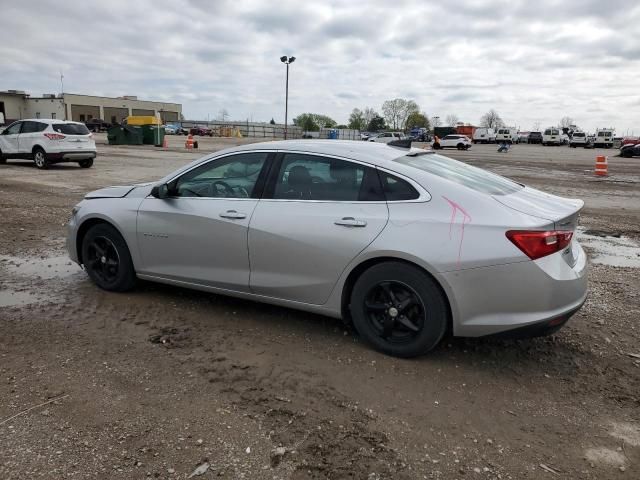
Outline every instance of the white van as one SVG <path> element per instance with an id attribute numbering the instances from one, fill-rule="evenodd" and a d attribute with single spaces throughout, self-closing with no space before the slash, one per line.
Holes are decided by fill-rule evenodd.
<path id="1" fill-rule="evenodd" d="M 501 127 L 496 134 L 496 142 L 499 143 L 505 142 L 508 143 L 518 143 L 518 129 L 511 127 Z"/>
<path id="2" fill-rule="evenodd" d="M 551 145 L 560 145 L 563 143 L 562 134 L 561 130 L 557 127 L 549 127 L 543 132 L 542 145 L 546 146 Z"/>
<path id="3" fill-rule="evenodd" d="M 481 143 L 496 143 L 496 134 L 494 128 L 487 128 L 481 127 L 483 128 L 476 128 L 473 134 L 472 140 L 474 144 Z"/>
<path id="4" fill-rule="evenodd" d="M 596 129 L 596 137 L 594 143 L 594 147 L 613 148 L 614 130 L 612 129 Z"/>

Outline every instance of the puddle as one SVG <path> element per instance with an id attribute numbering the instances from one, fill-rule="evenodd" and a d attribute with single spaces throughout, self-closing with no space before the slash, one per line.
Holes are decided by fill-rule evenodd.
<path id="1" fill-rule="evenodd" d="M 71 276 L 82 271 L 80 267 L 74 263 L 66 256 L 39 258 L 25 258 L 6 255 L 0 255 L 0 269 L 4 270 L 12 274 L 25 277 L 33 277 L 43 279 L 63 278 Z"/>
<path id="2" fill-rule="evenodd" d="M 36 303 L 42 301 L 40 297 L 32 293 L 24 291 L 15 291 L 3 289 L 0 293 L 0 308 L 4 307 L 21 306 Z"/>
<path id="3" fill-rule="evenodd" d="M 577 238 L 581 245 L 590 249 L 589 260 L 593 263 L 619 267 L 625 267 L 640 268 L 640 244 L 633 239 L 623 236 L 618 237 L 599 232 L 589 233 L 590 231 L 583 228 L 578 228 L 577 233 Z"/>
<path id="4" fill-rule="evenodd" d="M 624 453 L 615 450 L 603 447 L 599 447 L 597 448 L 591 448 L 585 451 L 585 458 L 589 461 L 597 465 L 601 465 L 619 467 L 625 466 L 626 463 Z"/>

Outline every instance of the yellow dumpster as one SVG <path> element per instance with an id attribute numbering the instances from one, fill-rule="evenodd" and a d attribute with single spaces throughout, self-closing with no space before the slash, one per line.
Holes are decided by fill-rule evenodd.
<path id="1" fill-rule="evenodd" d="M 139 126 L 148 125 L 158 125 L 162 122 L 155 116 L 128 116 L 125 122 L 129 125 Z"/>

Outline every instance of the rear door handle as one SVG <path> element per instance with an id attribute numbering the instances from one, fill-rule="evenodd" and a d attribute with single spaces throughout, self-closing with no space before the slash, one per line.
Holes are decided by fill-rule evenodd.
<path id="1" fill-rule="evenodd" d="M 343 218 L 334 222 L 334 224 L 339 226 L 354 227 L 366 227 L 367 223 L 366 221 L 362 220 L 357 220 L 353 217 L 343 217 Z"/>
<path id="2" fill-rule="evenodd" d="M 229 210 L 227 211 L 222 213 L 221 212 L 219 216 L 223 218 L 232 219 L 242 219 L 246 218 L 246 214 L 237 212 L 236 210 Z"/>

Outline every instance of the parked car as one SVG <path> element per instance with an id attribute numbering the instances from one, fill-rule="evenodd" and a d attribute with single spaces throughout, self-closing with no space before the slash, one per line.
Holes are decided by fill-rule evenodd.
<path id="1" fill-rule="evenodd" d="M 392 141 L 404 139 L 405 137 L 403 133 L 399 132 L 383 132 L 374 137 L 373 137 L 368 140 L 370 142 L 384 143 L 388 143 Z"/>
<path id="2" fill-rule="evenodd" d="M 372 135 L 370 132 L 361 132 L 360 135 L 360 139 L 364 141 L 365 141 L 369 140 Z"/>
<path id="3" fill-rule="evenodd" d="M 206 126 L 194 126 L 189 130 L 189 134 L 193 135 L 202 136 L 213 136 L 213 130 L 210 128 Z"/>
<path id="4" fill-rule="evenodd" d="M 165 126 L 164 124 L 164 131 L 166 135 L 178 135 L 180 131 L 180 127 L 177 125 L 170 124 L 166 124 Z"/>
<path id="5" fill-rule="evenodd" d="M 497 130 L 496 137 L 496 142 L 499 143 L 503 143 L 503 142 L 508 144 L 517 143 L 518 136 L 516 128 L 508 127 L 502 127 Z"/>
<path id="6" fill-rule="evenodd" d="M 587 136 L 585 132 L 579 131 L 575 131 L 570 139 L 569 146 L 572 148 L 580 147 L 584 147 L 586 145 L 587 141 Z"/>
<path id="7" fill-rule="evenodd" d="M 621 146 L 627 145 L 630 144 L 634 145 L 640 143 L 640 137 L 630 136 L 632 137 L 625 137 L 622 139 Z"/>
<path id="8" fill-rule="evenodd" d="M 638 144 L 629 144 L 623 145 L 620 149 L 620 156 L 628 158 L 638 156 L 640 156 L 640 144 L 636 143 Z"/>
<path id="9" fill-rule="evenodd" d="M 448 331 L 457 336 L 511 335 L 544 335 L 560 329 L 585 301 L 587 289 L 586 256 L 574 235 L 583 202 L 551 195 L 431 151 L 341 140 L 288 141 L 242 145 L 201 158 L 152 184 L 111 187 L 89 193 L 73 210 L 68 226 L 67 249 L 72 260 L 82 266 L 96 286 L 109 291 L 132 290 L 138 278 L 290 307 L 349 320 L 363 339 L 382 352 L 403 357 L 417 356 L 434 348 Z"/>
<path id="10" fill-rule="evenodd" d="M 494 128 L 486 128 L 482 127 L 480 128 L 476 128 L 473 135 L 473 144 L 480 143 L 496 143 L 496 134 Z"/>
<path id="11" fill-rule="evenodd" d="M 530 132 L 518 132 L 517 135 L 517 143 L 528 143 Z"/>
<path id="12" fill-rule="evenodd" d="M 433 146 L 435 149 L 452 148 L 456 148 L 459 150 L 468 150 L 471 146 L 472 142 L 469 138 L 463 135 L 448 135 L 441 139 L 440 138 L 439 144 L 434 142 Z"/>
<path id="13" fill-rule="evenodd" d="M 542 132 L 534 131 L 533 131 L 529 133 L 527 141 L 528 144 L 541 144 L 543 139 L 543 137 Z"/>
<path id="14" fill-rule="evenodd" d="M 112 124 L 101 119 L 95 118 L 88 120 L 85 124 L 88 130 L 95 133 L 105 131 L 111 128 Z"/>
<path id="15" fill-rule="evenodd" d="M 28 119 L 11 123 L 0 135 L 0 163 L 6 163 L 6 159 L 32 159 L 38 169 L 47 169 L 51 164 L 63 162 L 77 162 L 82 168 L 90 168 L 96 156 L 96 146 L 91 134 L 84 123 L 50 119 Z"/>
<path id="16" fill-rule="evenodd" d="M 555 145 L 562 145 L 561 131 L 556 127 L 549 127 L 544 131 L 542 141 L 542 145 L 546 146 Z"/>

